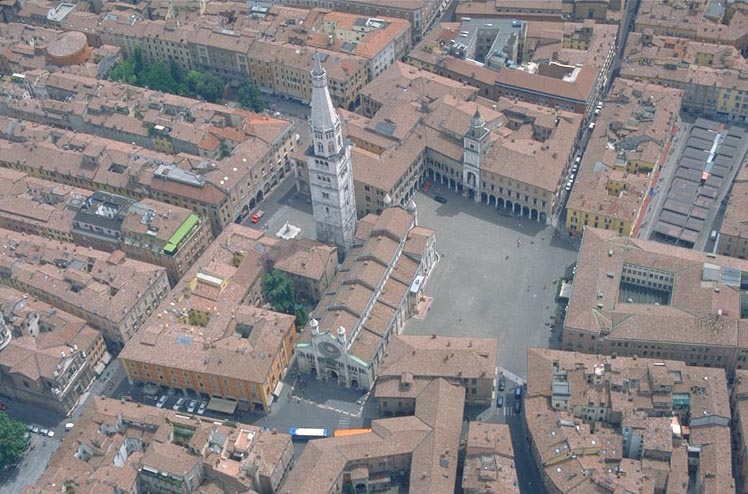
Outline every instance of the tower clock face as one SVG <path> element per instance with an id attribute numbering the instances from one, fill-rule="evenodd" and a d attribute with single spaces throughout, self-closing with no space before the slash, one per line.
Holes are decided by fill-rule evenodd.
<path id="1" fill-rule="evenodd" d="M 322 342 L 319 346 L 320 351 L 325 357 L 329 358 L 336 359 L 340 357 L 341 353 L 338 347 L 334 344 L 330 342 Z"/>

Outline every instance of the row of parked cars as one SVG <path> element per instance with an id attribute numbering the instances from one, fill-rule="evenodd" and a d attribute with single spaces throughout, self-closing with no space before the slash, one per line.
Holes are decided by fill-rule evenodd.
<path id="1" fill-rule="evenodd" d="M 198 401 L 197 399 L 193 399 L 188 402 L 186 397 L 179 397 L 172 407 L 173 411 L 179 411 L 184 408 L 188 413 L 196 413 L 200 415 L 204 414 L 209 403 L 205 400 Z M 157 400 L 156 405 L 157 408 L 163 408 L 168 400 L 168 395 L 163 395 Z"/>

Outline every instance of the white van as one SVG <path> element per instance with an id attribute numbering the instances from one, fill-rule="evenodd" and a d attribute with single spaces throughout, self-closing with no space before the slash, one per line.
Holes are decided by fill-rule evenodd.
<path id="1" fill-rule="evenodd" d="M 710 239 L 713 241 L 716 240 L 718 233 L 716 230 L 712 230 L 710 235 Z"/>

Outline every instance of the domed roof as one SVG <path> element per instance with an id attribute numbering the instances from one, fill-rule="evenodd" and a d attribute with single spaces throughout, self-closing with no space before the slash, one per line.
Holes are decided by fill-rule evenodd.
<path id="1" fill-rule="evenodd" d="M 72 31 L 64 34 L 57 39 L 49 43 L 47 47 L 47 53 L 54 58 L 63 58 L 75 55 L 79 53 L 85 48 L 87 41 L 85 34 L 76 31 Z"/>

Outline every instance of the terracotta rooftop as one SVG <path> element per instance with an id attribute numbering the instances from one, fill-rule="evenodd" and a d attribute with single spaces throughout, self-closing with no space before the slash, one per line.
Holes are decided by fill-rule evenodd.
<path id="1" fill-rule="evenodd" d="M 280 490 L 282 494 L 301 492 L 308 494 L 326 493 L 342 480 L 343 475 L 365 460 L 382 459 L 398 455 L 410 455 L 409 492 L 416 494 L 440 494 L 455 489 L 458 445 L 462 423 L 462 410 L 464 398 L 464 388 L 450 384 L 440 378 L 433 381 L 416 399 L 415 416 L 373 420 L 370 433 L 359 435 L 310 441 Z"/>
<path id="2" fill-rule="evenodd" d="M 573 291 L 564 327 L 597 335 L 602 330 L 611 331 L 612 337 L 635 341 L 639 340 L 736 347 L 739 331 L 743 326 L 739 288 L 729 276 L 731 272 L 748 272 L 748 261 L 722 256 L 715 256 L 655 242 L 617 236 L 617 232 L 589 228 L 585 229 L 578 259 Z M 646 272 L 653 270 L 672 277 L 672 287 L 665 289 L 670 293 L 668 303 L 657 305 L 639 301 L 621 300 L 621 276 L 632 277 L 635 273 L 623 273 L 624 269 Z"/>

